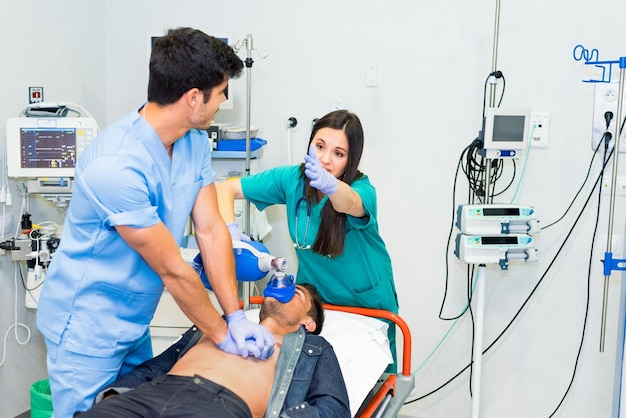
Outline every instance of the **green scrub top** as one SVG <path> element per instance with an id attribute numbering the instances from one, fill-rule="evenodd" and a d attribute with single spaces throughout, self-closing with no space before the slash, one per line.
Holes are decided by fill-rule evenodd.
<path id="1" fill-rule="evenodd" d="M 327 196 L 308 210 L 304 196 L 305 179 L 299 166 L 281 166 L 241 179 L 243 195 L 261 211 L 274 204 L 285 204 L 289 231 L 292 240 L 296 245 L 296 254 L 298 258 L 298 268 L 295 281 L 300 284 L 309 283 L 317 288 L 321 298 L 327 303 L 340 305 L 382 309 L 398 313 L 398 304 L 390 257 L 378 230 L 376 197 L 375 190 L 365 174 L 350 185 L 361 197 L 366 215 L 361 218 L 348 216 L 346 224 L 347 228 L 343 254 L 335 257 L 326 256 L 313 252 L 310 248 L 313 244 L 317 235 L 321 221 L 321 210 L 328 200 Z M 395 325 L 386 320 L 389 324 L 388 334 L 394 362 L 386 371 L 395 373 L 397 362 L 396 356 Z"/>
<path id="2" fill-rule="evenodd" d="M 305 182 L 299 166 L 282 166 L 240 179 L 244 196 L 260 210 L 274 204 L 285 204 L 289 231 L 292 241 L 297 244 L 298 269 L 296 276 L 296 283 L 309 283 L 316 286 L 323 300 L 332 304 L 382 309 L 398 313 L 398 305 L 392 270 L 391 260 L 385 245 L 378 231 L 375 189 L 365 175 L 353 182 L 351 186 L 361 197 L 366 214 L 364 218 L 347 217 L 347 229 L 343 254 L 335 257 L 325 256 L 314 252 L 309 248 L 314 242 L 318 232 L 321 220 L 321 210 L 328 200 L 327 196 L 310 208 L 310 215 L 307 217 L 307 203 L 303 197 Z"/>

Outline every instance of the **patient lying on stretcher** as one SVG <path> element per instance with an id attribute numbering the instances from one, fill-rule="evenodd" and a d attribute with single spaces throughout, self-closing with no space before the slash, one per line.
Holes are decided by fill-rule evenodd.
<path id="1" fill-rule="evenodd" d="M 276 339 L 275 351 L 267 361 L 231 355 L 220 350 L 195 327 L 190 328 L 181 339 L 162 354 L 142 364 L 100 392 L 96 400 L 96 405 L 88 411 L 74 414 L 82 418 L 96 417 L 165 416 L 205 417 L 213 416 L 257 417 L 270 416 L 297 416 L 315 410 L 320 417 L 350 417 L 349 401 L 343 377 L 332 346 L 319 334 L 324 320 L 324 312 L 316 289 L 309 285 L 298 285 L 294 297 L 284 304 L 271 297 L 264 298 L 259 316 L 261 324 L 267 327 Z M 170 409 L 169 415 L 163 412 Z"/>

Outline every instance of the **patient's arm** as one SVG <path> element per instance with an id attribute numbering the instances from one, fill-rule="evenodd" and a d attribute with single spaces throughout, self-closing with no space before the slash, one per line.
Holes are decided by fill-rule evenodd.
<path id="1" fill-rule="evenodd" d="M 119 378 L 114 382 L 102 389 L 97 395 L 94 403 L 97 403 L 113 394 L 118 394 L 126 392 L 135 388 L 146 382 L 153 380 L 156 377 L 165 374 L 172 368 L 174 364 L 189 348 L 195 344 L 202 334 L 197 327 L 193 326 L 184 333 L 180 339 L 159 355 L 142 363 L 129 372 Z"/>

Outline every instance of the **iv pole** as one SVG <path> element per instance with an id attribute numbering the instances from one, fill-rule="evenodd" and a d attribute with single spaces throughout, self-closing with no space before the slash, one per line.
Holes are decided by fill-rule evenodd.
<path id="1" fill-rule="evenodd" d="M 248 33 L 246 40 L 247 57 L 245 61 L 246 68 L 247 88 L 246 111 L 246 119 L 245 164 L 245 172 L 244 176 L 250 175 L 250 163 L 251 119 L 251 73 L 253 62 L 251 55 L 253 47 L 252 35 Z M 245 230 L 247 234 L 251 235 L 250 218 L 250 202 L 246 199 L 245 222 Z"/>
<path id="2" fill-rule="evenodd" d="M 619 60 L 598 60 L 599 53 L 595 49 L 590 53 L 581 45 L 577 45 L 574 49 L 574 59 L 578 61 L 584 59 L 584 65 L 593 65 L 603 69 L 601 80 L 591 79 L 582 81 L 589 82 L 611 82 L 612 64 L 618 64 L 620 68 L 616 126 L 614 139 L 612 178 L 610 196 L 610 208 L 606 250 L 603 262 L 604 284 L 601 325 L 600 346 L 599 351 L 604 353 L 609 285 L 609 281 L 612 270 L 619 270 L 626 271 L 626 259 L 613 259 L 611 250 L 612 248 L 613 226 L 615 205 L 616 187 L 618 172 L 619 149 L 622 131 L 622 117 L 626 63 L 626 57 L 620 57 Z M 606 66 L 609 65 L 608 80 L 606 76 Z M 580 54 L 576 53 L 580 50 Z"/>
<path id="3" fill-rule="evenodd" d="M 252 35 L 248 34 L 246 38 L 241 44 L 245 44 L 247 52 L 247 57 L 245 61 L 246 71 L 246 79 L 247 83 L 246 90 L 246 127 L 245 150 L 245 169 L 244 176 L 250 175 L 250 157 L 251 149 L 250 145 L 251 139 L 251 73 L 253 62 L 254 62 L 252 58 L 253 42 Z M 250 304 L 251 282 L 247 281 L 243 283 L 242 295 L 244 307 L 244 310 L 250 310 Z M 251 204 L 247 199 L 245 200 L 244 223 L 244 232 L 251 236 L 250 215 Z"/>
<path id="4" fill-rule="evenodd" d="M 600 346 L 599 351 L 604 352 L 608 298 L 609 284 L 609 280 L 612 270 L 619 270 L 626 271 L 626 259 L 613 259 L 611 250 L 612 248 L 613 226 L 615 205 L 616 187 L 618 172 L 619 149 L 622 131 L 622 113 L 626 65 L 626 57 L 620 57 L 619 60 L 605 60 L 601 61 L 598 59 L 599 53 L 597 49 L 589 51 L 579 44 L 574 49 L 574 59 L 577 61 L 584 60 L 584 65 L 594 65 L 595 67 L 602 68 L 602 80 L 595 79 L 583 80 L 585 82 L 611 82 L 612 68 L 613 64 L 618 64 L 620 69 L 619 80 L 619 86 L 617 108 L 617 119 L 614 139 L 612 178 L 610 196 L 610 208 L 606 250 L 603 262 L 604 284 L 601 325 Z M 607 79 L 606 70 L 607 64 L 609 68 Z"/>
<path id="5" fill-rule="evenodd" d="M 600 352 L 604 352 L 606 324 L 609 284 L 610 275 L 613 269 L 620 270 L 625 270 L 617 265 L 625 260 L 613 260 L 611 251 L 612 249 L 613 224 L 614 218 L 616 187 L 618 172 L 619 149 L 621 137 L 622 106 L 624 91 L 624 82 L 626 66 L 626 57 L 621 57 L 619 61 L 620 70 L 617 112 L 616 134 L 614 143 L 612 179 L 610 198 L 610 206 L 607 243 L 604 261 L 604 284 L 600 343 Z"/>
<path id="6" fill-rule="evenodd" d="M 245 171 L 244 176 L 250 175 L 251 147 L 251 91 L 252 83 L 251 74 L 252 66 L 254 62 L 252 58 L 253 44 L 252 34 L 248 34 L 245 40 L 241 41 L 241 44 L 233 46 L 236 53 L 245 45 L 247 53 L 247 58 L 245 59 L 246 75 L 246 127 L 245 150 Z M 244 232 L 250 236 L 252 235 L 251 226 L 251 203 L 246 199 L 245 202 L 244 227 Z M 247 281 L 243 283 L 243 296 L 244 310 L 250 310 L 250 302 L 249 302 L 252 284 L 251 282 Z M 259 54 L 262 59 L 268 56 Z"/>
<path id="7" fill-rule="evenodd" d="M 477 278 L 478 282 L 476 288 L 474 296 L 476 300 L 475 332 L 473 346 L 472 371 L 472 418 L 479 418 L 480 413 L 481 380 L 482 366 L 483 344 L 484 303 L 486 267 L 483 263 L 478 266 Z M 494 41 L 492 57 L 492 74 L 497 70 L 497 59 L 499 28 L 500 10 L 500 0 L 496 0 L 496 8 L 494 30 Z M 485 203 L 491 203 L 486 200 L 490 194 L 491 159 L 486 158 L 485 183 Z M 489 101 L 489 107 L 495 106 L 495 83 L 490 84 Z"/>
<path id="8" fill-rule="evenodd" d="M 496 0 L 496 8 L 494 28 L 494 41 L 492 55 L 492 64 L 491 73 L 494 74 L 497 70 L 497 61 L 499 38 L 500 3 L 500 0 Z M 491 184 L 490 186 L 491 172 L 491 159 L 487 158 L 486 160 L 485 183 L 485 203 L 493 203 L 487 201 L 488 196 L 490 196 L 490 192 Z M 495 97 L 496 93 L 495 89 L 496 83 L 490 83 L 489 94 L 489 107 L 495 107 Z"/>

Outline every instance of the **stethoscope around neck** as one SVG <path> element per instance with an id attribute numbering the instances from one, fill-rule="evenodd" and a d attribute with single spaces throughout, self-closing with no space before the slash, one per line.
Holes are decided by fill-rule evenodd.
<path id="1" fill-rule="evenodd" d="M 295 237 L 294 248 L 301 250 L 307 250 L 311 249 L 311 245 L 306 243 L 309 227 L 310 222 L 311 208 L 307 202 L 305 196 L 301 196 L 298 200 L 295 206 Z M 302 245 L 299 241 L 298 224 L 298 209 L 302 201 L 306 206 L 306 212 L 307 214 L 304 235 Z"/>

